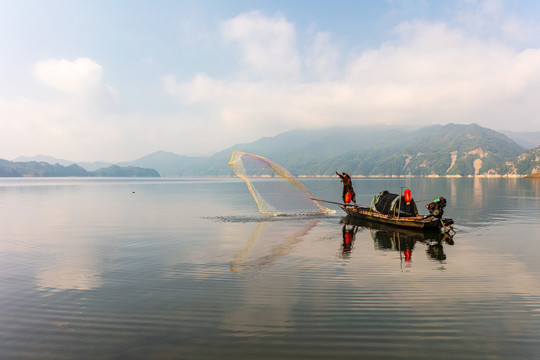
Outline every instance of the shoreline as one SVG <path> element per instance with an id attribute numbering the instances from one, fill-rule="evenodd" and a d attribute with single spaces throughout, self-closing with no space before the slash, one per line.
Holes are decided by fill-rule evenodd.
<path id="1" fill-rule="evenodd" d="M 525 175 L 512 174 L 496 175 L 492 174 L 466 175 L 438 175 L 434 174 L 430 175 L 366 175 L 356 174 L 350 176 L 353 178 L 382 178 L 386 179 L 393 178 L 427 178 L 431 179 L 438 178 L 513 178 L 540 178 L 540 173 L 536 173 Z M 199 178 L 236 178 L 236 175 L 196 175 L 176 177 L 176 176 L 145 177 L 131 176 L 35 176 L 28 175 L 24 176 L 0 176 L 0 179 L 6 179 L 41 178 L 95 178 L 106 178 L 129 179 L 180 179 L 184 178 L 188 179 Z M 294 175 L 298 178 L 331 178 L 338 177 L 335 175 L 307 175 Z M 265 175 L 250 176 L 256 178 L 272 178 L 275 176 Z"/>
<path id="2" fill-rule="evenodd" d="M 538 176 L 524 175 L 513 174 L 497 175 L 489 175 L 485 174 L 477 175 L 413 175 L 351 175 L 352 178 L 515 178 L 540 177 L 540 172 Z M 303 178 L 313 177 L 328 178 L 335 177 L 335 175 L 299 175 L 296 177 Z"/>

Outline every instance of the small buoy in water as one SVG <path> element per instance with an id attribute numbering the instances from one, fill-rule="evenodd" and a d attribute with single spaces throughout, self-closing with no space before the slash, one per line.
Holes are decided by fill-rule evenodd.
<path id="1" fill-rule="evenodd" d="M 132 191 L 132 193 L 135 193 L 135 191 Z"/>

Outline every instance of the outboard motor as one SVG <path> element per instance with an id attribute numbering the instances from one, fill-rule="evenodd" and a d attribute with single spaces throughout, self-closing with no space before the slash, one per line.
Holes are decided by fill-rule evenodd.
<path id="1" fill-rule="evenodd" d="M 447 202 L 445 198 L 444 197 L 440 197 L 427 204 L 426 207 L 429 212 L 431 216 L 441 219 L 443 215 L 444 210 L 444 206 L 445 208 Z"/>

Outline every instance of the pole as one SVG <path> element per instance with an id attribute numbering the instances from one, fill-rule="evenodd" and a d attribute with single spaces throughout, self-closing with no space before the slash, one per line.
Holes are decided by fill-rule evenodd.
<path id="1" fill-rule="evenodd" d="M 398 207 L 398 218 L 399 220 L 400 216 L 401 200 L 403 191 L 403 187 L 401 187 L 400 190 L 399 204 Z"/>
<path id="2" fill-rule="evenodd" d="M 340 205 L 345 206 L 353 206 L 351 205 L 347 205 L 349 204 L 342 203 L 331 201 L 323 200 L 314 198 L 310 198 L 311 200 L 323 202 L 328 203 Z"/>

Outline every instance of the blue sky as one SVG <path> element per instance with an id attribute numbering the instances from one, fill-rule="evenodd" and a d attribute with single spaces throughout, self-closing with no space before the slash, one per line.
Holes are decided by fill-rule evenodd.
<path id="1" fill-rule="evenodd" d="M 235 144 L 297 128 L 322 128 L 335 125 L 394 124 L 422 125 L 473 122 L 497 130 L 540 131 L 540 1 L 522 1 L 282 1 L 0 1 L 0 158 L 12 159 L 20 155 L 45 154 L 77 161 L 128 161 L 161 149 L 181 154 L 207 154 Z"/>

